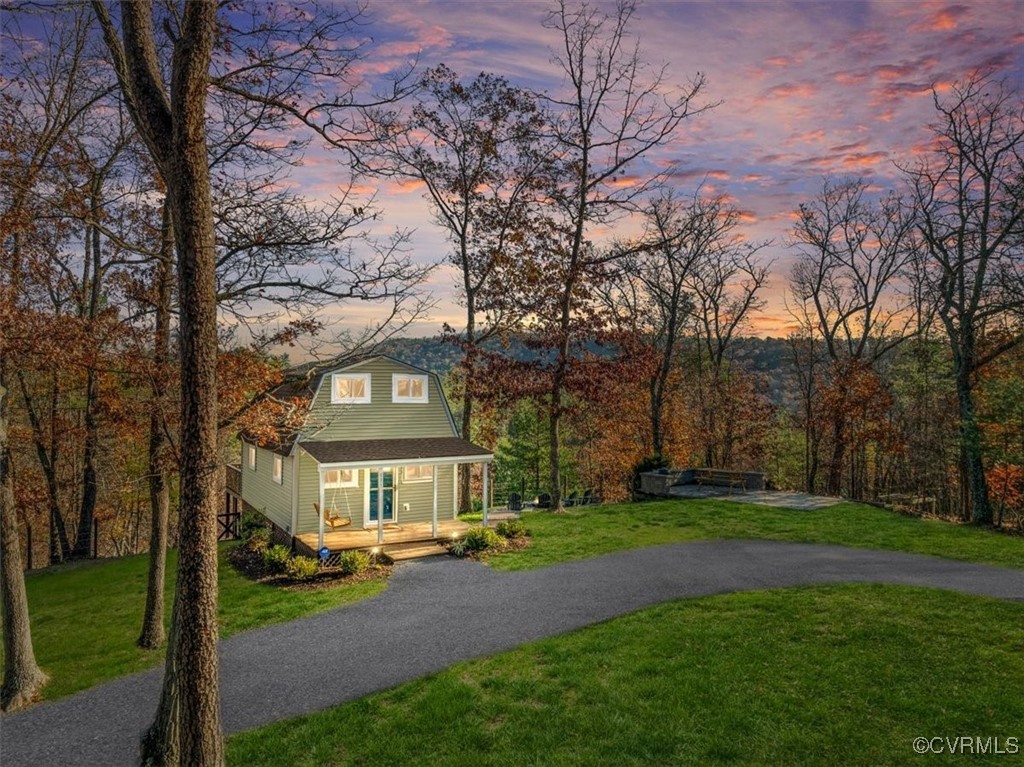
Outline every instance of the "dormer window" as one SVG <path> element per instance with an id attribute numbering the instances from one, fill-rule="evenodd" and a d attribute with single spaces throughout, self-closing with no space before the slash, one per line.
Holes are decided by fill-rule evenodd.
<path id="1" fill-rule="evenodd" d="M 392 376 L 393 382 L 392 401 L 396 403 L 428 403 L 428 384 L 426 375 L 395 374 Z"/>
<path id="2" fill-rule="evenodd" d="M 337 373 L 332 375 L 331 392 L 331 404 L 365 404 L 371 402 L 371 379 L 370 374 Z"/>

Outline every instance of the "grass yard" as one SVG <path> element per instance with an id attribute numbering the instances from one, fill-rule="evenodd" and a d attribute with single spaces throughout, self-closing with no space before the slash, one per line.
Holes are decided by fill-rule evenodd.
<path id="1" fill-rule="evenodd" d="M 522 514 L 532 538 L 531 548 L 490 557 L 488 562 L 498 570 L 519 570 L 541 567 L 563 561 L 586 558 L 618 550 L 689 540 L 737 538 L 824 543 L 918 553 L 1024 569 L 1024 537 L 1007 535 L 970 526 L 910 517 L 863 504 L 844 503 L 818 511 L 799 511 L 712 500 L 667 500 L 642 503 L 570 508 L 563 514 L 536 512 Z"/>
<path id="2" fill-rule="evenodd" d="M 818 511 L 792 511 L 718 501 L 684 500 L 580 508 L 558 515 L 542 512 L 523 515 L 533 539 L 531 548 L 490 557 L 491 566 L 501 570 L 519 570 L 631 548 L 678 541 L 721 538 L 750 538 L 829 543 L 922 553 L 1013 567 L 1024 567 L 1024 538 L 1007 536 L 972 527 L 905 517 L 872 507 L 849 503 Z M 26 579 L 37 660 L 52 678 L 43 695 L 52 700 L 162 662 L 163 651 L 144 651 L 135 646 L 144 605 L 148 559 L 145 555 L 117 560 L 90 561 L 32 573 Z M 378 594 L 387 585 L 382 581 L 371 581 L 325 589 L 284 591 L 244 579 L 223 558 L 229 544 L 222 544 L 220 573 L 222 637 L 267 624 L 286 621 Z M 169 553 L 167 595 L 168 623 L 176 559 L 173 551 Z"/>
<path id="3" fill-rule="evenodd" d="M 38 663 L 52 678 L 42 693 L 48 701 L 161 663 L 164 656 L 163 650 L 143 650 L 134 645 L 140 631 L 145 602 L 148 556 L 143 555 L 114 560 L 91 561 L 30 573 L 26 578 L 34 646 Z M 387 586 L 385 580 L 369 581 L 319 590 L 286 591 L 244 579 L 226 562 L 224 556 L 230 544 L 221 544 L 219 573 L 220 589 L 220 624 L 222 637 L 255 627 L 290 620 L 377 594 Z M 177 551 L 168 552 L 168 575 L 166 593 L 166 622 L 169 626 Z"/>
<path id="4" fill-rule="evenodd" d="M 958 763 L 1011 764 L 1021 756 L 923 757 L 912 751 L 914 737 L 1024 737 L 1024 605 L 919 588 L 871 585 L 844 585 L 734 594 L 666 604 L 485 659 L 459 664 L 441 673 L 322 712 L 240 734 L 227 741 L 230 766 L 389 765 L 518 767 L 522 765 L 881 765 Z"/>

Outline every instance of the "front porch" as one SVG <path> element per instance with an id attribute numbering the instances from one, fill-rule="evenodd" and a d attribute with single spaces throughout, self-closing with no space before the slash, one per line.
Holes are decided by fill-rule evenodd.
<path id="1" fill-rule="evenodd" d="M 332 554 L 355 549 L 370 549 L 381 547 L 385 553 L 389 545 L 445 540 L 464 533 L 471 526 L 461 520 L 438 520 L 436 536 L 431 522 L 418 522 L 384 526 L 383 544 L 378 543 L 378 530 L 376 526 L 368 528 L 359 527 L 333 531 L 323 531 L 323 547 L 328 548 Z M 319 532 L 311 532 L 295 536 L 296 544 L 309 550 L 305 554 L 318 557 Z"/>

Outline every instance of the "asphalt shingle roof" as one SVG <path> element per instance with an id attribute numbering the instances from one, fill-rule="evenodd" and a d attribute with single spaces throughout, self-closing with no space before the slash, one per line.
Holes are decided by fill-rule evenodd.
<path id="1" fill-rule="evenodd" d="M 298 444 L 320 463 L 341 463 L 375 461 L 397 462 L 405 460 L 458 457 L 459 458 L 490 457 L 492 452 L 458 437 L 428 437 L 416 438 L 328 441 L 303 441 Z"/>

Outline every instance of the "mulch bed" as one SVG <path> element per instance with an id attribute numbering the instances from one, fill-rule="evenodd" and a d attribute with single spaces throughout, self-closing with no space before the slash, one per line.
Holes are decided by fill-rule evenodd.
<path id="1" fill-rule="evenodd" d="M 514 551 L 522 550 L 528 548 L 532 542 L 529 535 L 523 535 L 518 537 L 509 539 L 502 538 L 502 544 L 500 548 L 496 548 L 481 552 L 475 551 L 467 551 L 462 558 L 485 562 L 491 555 Z M 445 547 L 451 555 L 451 545 L 446 543 Z"/>
<path id="2" fill-rule="evenodd" d="M 243 544 L 232 549 L 227 555 L 228 562 L 245 577 L 259 583 L 276 586 L 288 590 L 312 590 L 328 588 L 343 584 L 352 584 L 390 577 L 393 570 L 393 565 L 380 563 L 371 565 L 369 569 L 359 574 L 343 575 L 338 568 L 323 568 L 311 580 L 301 581 L 293 580 L 286 575 L 268 572 L 264 564 L 262 552 L 253 551 L 247 546 Z"/>

